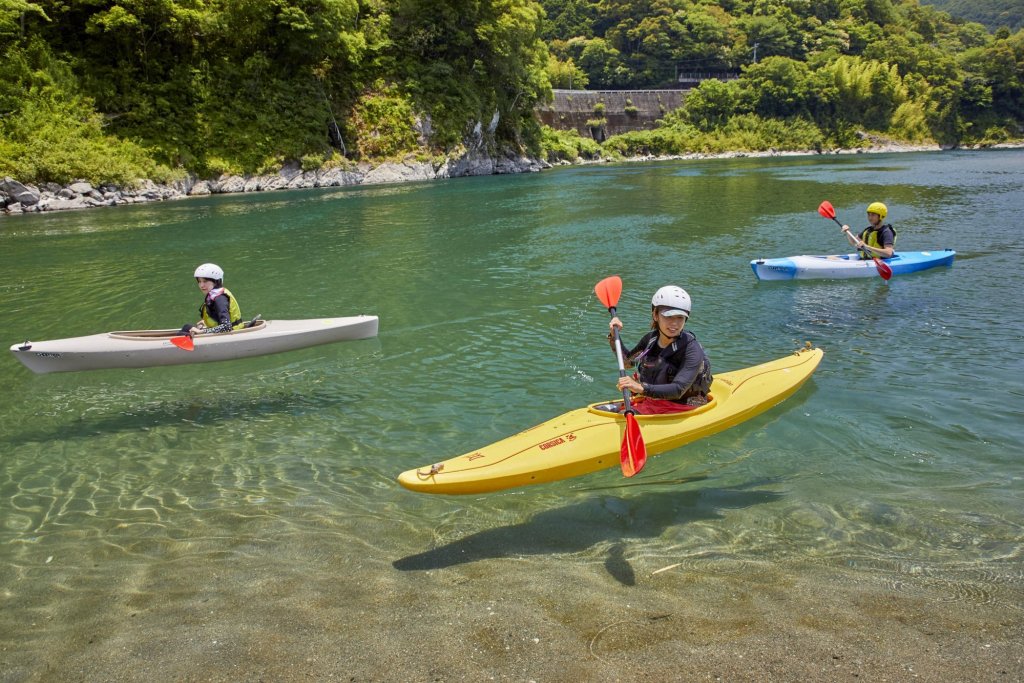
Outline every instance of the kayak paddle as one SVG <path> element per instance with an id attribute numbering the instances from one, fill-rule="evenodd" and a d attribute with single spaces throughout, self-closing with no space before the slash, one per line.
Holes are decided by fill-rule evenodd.
<path id="1" fill-rule="evenodd" d="M 186 351 L 194 351 L 194 343 L 192 337 L 187 335 L 171 337 L 169 341 L 175 346 Z"/>
<path id="2" fill-rule="evenodd" d="M 842 223 L 837 219 L 835 210 L 829 201 L 823 201 L 818 208 L 819 215 L 832 220 L 842 227 Z M 872 254 L 872 257 L 877 268 L 878 274 L 885 280 L 889 280 L 892 276 L 892 271 L 889 265 L 876 256 Z"/>
<path id="3" fill-rule="evenodd" d="M 621 467 L 624 476 L 631 477 L 641 471 L 646 461 L 646 450 L 639 424 L 636 420 L 635 413 L 630 400 L 630 393 L 628 389 L 623 389 L 624 409 L 626 428 L 621 447 L 620 456 Z M 598 298 L 608 309 L 613 319 L 616 314 L 616 307 L 622 288 L 622 280 L 617 276 L 611 276 L 599 282 L 595 287 L 595 292 Z M 620 378 L 626 376 L 624 365 L 621 342 L 617 327 L 612 329 Z"/>

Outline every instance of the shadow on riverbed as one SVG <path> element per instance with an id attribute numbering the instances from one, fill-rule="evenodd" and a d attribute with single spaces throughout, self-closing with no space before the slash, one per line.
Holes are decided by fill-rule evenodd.
<path id="1" fill-rule="evenodd" d="M 281 414 L 299 415 L 335 407 L 346 399 L 330 392 L 305 390 L 262 392 L 255 389 L 243 395 L 195 398 L 191 397 L 173 400 L 155 400 L 146 405 L 121 408 L 111 414 L 98 416 L 94 413 L 69 417 L 67 421 L 49 425 L 38 425 L 31 422 L 21 422 L 25 429 L 12 431 L 1 440 L 14 446 L 35 442 L 71 441 L 112 434 L 153 430 L 184 425 L 192 425 L 199 428 L 237 420 L 255 420 Z"/>
<path id="2" fill-rule="evenodd" d="M 519 524 L 482 531 L 433 549 L 405 557 L 392 563 L 395 568 L 403 571 L 432 570 L 488 559 L 532 555 L 580 552 L 602 542 L 612 542 L 605 560 L 605 566 L 611 576 L 624 585 L 635 585 L 635 576 L 624 552 L 625 540 L 658 537 L 668 528 L 703 520 L 721 519 L 723 510 L 744 508 L 779 500 L 785 494 L 757 488 L 773 482 L 763 480 L 736 487 L 642 493 L 632 497 L 599 496 L 577 504 L 542 512 Z"/>

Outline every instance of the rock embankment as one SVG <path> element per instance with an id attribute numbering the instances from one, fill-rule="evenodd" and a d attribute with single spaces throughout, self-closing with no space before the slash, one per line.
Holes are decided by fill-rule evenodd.
<path id="1" fill-rule="evenodd" d="M 87 182 L 77 182 L 64 186 L 54 183 L 45 183 L 35 186 L 7 177 L 0 181 L 0 214 L 17 214 L 125 205 L 215 194 L 376 184 L 386 184 L 469 176 L 507 174 L 539 171 L 551 166 L 546 162 L 524 157 L 494 157 L 478 155 L 468 155 L 439 162 L 408 160 L 401 162 L 388 162 L 378 165 L 360 164 L 351 169 L 334 168 L 304 171 L 297 165 L 286 165 L 279 173 L 256 176 L 223 176 L 215 180 L 190 178 L 167 185 L 160 185 L 148 180 L 133 188 L 106 186 L 95 187 Z"/>

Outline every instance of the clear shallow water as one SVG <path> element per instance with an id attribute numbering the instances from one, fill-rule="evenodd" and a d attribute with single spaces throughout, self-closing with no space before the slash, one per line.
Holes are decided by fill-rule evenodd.
<path id="1" fill-rule="evenodd" d="M 421 570 L 472 569 L 483 560 L 554 562 L 608 575 L 626 586 L 659 568 L 740 576 L 772 571 L 849 570 L 855 581 L 929 599 L 1019 609 L 1024 581 L 1024 470 L 1020 446 L 1024 408 L 1019 228 L 1024 210 L 1024 150 L 702 161 L 558 169 L 540 174 L 385 187 L 219 197 L 148 206 L 0 220 L 0 325 L 8 344 L 116 329 L 178 326 L 192 318 L 199 299 L 190 271 L 201 261 L 221 263 L 246 315 L 287 319 L 373 312 L 382 318 L 379 339 L 222 364 L 34 376 L 9 356 L 0 365 L 0 631 L 5 649 L 40 652 L 57 640 L 76 639 L 104 613 L 186 605 L 224 591 L 243 597 L 275 581 L 310 582 L 328 567 L 373 566 L 376 592 L 349 595 L 355 613 L 415 588 Z M 708 348 L 717 371 L 764 362 L 811 340 L 827 353 L 813 380 L 781 407 L 727 432 L 650 460 L 641 478 L 625 482 L 615 469 L 575 480 L 478 497 L 433 497 L 407 492 L 394 483 L 398 472 L 456 455 L 588 402 L 614 396 L 615 367 L 604 340 L 607 316 L 591 292 L 598 279 L 617 272 L 626 283 L 620 307 L 630 339 L 643 333 L 651 291 L 668 282 L 684 285 L 695 299 L 691 328 Z M 823 198 L 833 202 L 841 219 L 859 228 L 867 202 L 884 200 L 904 249 L 955 248 L 958 261 L 949 268 L 883 281 L 757 283 L 747 264 L 752 257 L 837 252 L 845 245 L 837 227 L 815 213 Z M 185 572 L 204 588 L 174 583 Z"/>

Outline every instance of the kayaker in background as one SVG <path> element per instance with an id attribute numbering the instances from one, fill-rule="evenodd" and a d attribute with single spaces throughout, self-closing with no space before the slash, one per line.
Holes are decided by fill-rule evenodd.
<path id="1" fill-rule="evenodd" d="M 876 257 L 883 258 L 891 258 L 894 254 L 894 245 L 896 237 L 896 232 L 892 225 L 881 223 L 887 215 L 887 206 L 880 202 L 873 202 L 866 208 L 869 226 L 860 233 L 859 237 L 853 235 L 848 225 L 842 225 L 841 229 L 850 243 L 859 250 L 860 258 L 864 260 Z"/>
<path id="2" fill-rule="evenodd" d="M 204 299 L 199 309 L 201 319 L 196 323 L 190 323 L 183 326 L 180 332 L 185 335 L 222 333 L 245 327 L 237 300 L 231 292 L 223 286 L 224 271 L 214 263 L 205 263 L 196 268 L 194 276 L 200 289 L 204 294 Z"/>
<path id="3" fill-rule="evenodd" d="M 652 298 L 652 316 L 651 331 L 644 335 L 633 349 L 624 354 L 625 367 L 637 367 L 637 374 L 619 378 L 618 390 L 628 389 L 635 397 L 634 407 L 639 414 L 659 414 L 685 411 L 707 404 L 712 378 L 710 362 L 703 348 L 693 333 L 683 329 L 691 311 L 691 299 L 687 292 L 678 286 L 666 286 L 659 289 Z M 610 327 L 622 329 L 623 325 L 618 316 L 611 318 Z M 614 336 L 609 332 L 609 339 L 614 347 Z M 621 404 L 616 404 L 616 409 L 621 409 Z"/>

